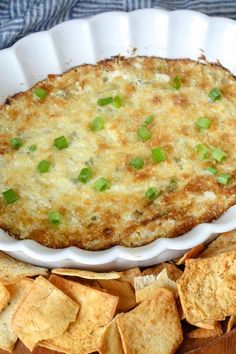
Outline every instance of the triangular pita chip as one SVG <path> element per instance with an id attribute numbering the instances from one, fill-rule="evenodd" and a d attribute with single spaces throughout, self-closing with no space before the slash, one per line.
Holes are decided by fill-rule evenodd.
<path id="1" fill-rule="evenodd" d="M 187 333 L 187 337 L 190 338 L 198 339 L 201 338 L 208 338 L 212 337 L 221 336 L 223 333 L 220 323 L 218 322 L 217 326 L 213 329 L 198 328 L 191 331 L 192 332 Z"/>
<path id="2" fill-rule="evenodd" d="M 204 244 L 199 244 L 191 249 L 185 253 L 182 257 L 175 261 L 176 265 L 181 265 L 186 263 L 184 262 L 188 259 L 192 259 L 197 257 L 205 248 Z"/>
<path id="3" fill-rule="evenodd" d="M 12 351 L 16 342 L 18 338 L 16 334 L 13 331 L 12 326 L 12 322 L 13 316 L 20 303 L 30 290 L 33 284 L 33 279 L 25 278 L 18 281 L 17 283 L 7 286 L 7 288 L 10 294 L 10 300 L 9 304 L 0 314 L 0 348 L 7 351 Z"/>
<path id="4" fill-rule="evenodd" d="M 117 319 L 120 315 L 119 313 L 106 327 L 103 334 L 102 334 L 99 346 L 98 345 L 97 351 L 101 354 L 124 354 L 122 343 L 119 331 L 117 325 Z"/>
<path id="5" fill-rule="evenodd" d="M 120 272 L 120 276 L 119 280 L 121 281 L 130 283 L 133 288 L 134 286 L 134 277 L 141 275 L 141 273 L 140 268 L 136 267 L 125 271 Z"/>
<path id="6" fill-rule="evenodd" d="M 230 232 L 224 233 L 218 236 L 214 241 L 209 244 L 206 250 L 202 253 L 201 253 L 200 257 L 207 258 L 205 257 L 210 257 L 233 250 L 236 250 L 236 232 L 235 230 Z"/>
<path id="7" fill-rule="evenodd" d="M 168 278 L 174 281 L 178 280 L 182 274 L 183 272 L 177 267 L 173 264 L 169 263 L 162 263 L 146 269 L 142 272 L 142 275 L 157 275 L 164 269 L 166 269 L 167 270 Z"/>
<path id="8" fill-rule="evenodd" d="M 0 283 L 0 312 L 5 308 L 8 303 L 10 299 L 10 294 L 6 287 Z"/>
<path id="9" fill-rule="evenodd" d="M 117 311 L 121 312 L 125 312 L 130 310 L 131 309 L 136 306 L 135 294 L 133 289 L 130 283 L 124 282 L 122 282 L 118 280 L 98 280 L 98 282 L 102 289 L 105 289 L 108 293 L 113 295 L 119 297 L 119 301 L 117 307 Z"/>
<path id="10" fill-rule="evenodd" d="M 236 315 L 234 315 L 230 316 L 230 317 L 227 324 L 227 332 L 231 331 L 233 327 L 234 328 L 236 325 Z"/>
<path id="11" fill-rule="evenodd" d="M 104 327 L 113 319 L 118 302 L 118 297 L 106 293 L 63 278 L 55 275 L 52 275 L 49 280 L 57 287 L 80 304 L 80 311 L 74 324 L 73 322 L 61 336 L 43 342 L 42 344 L 48 345 L 55 350 L 73 354 L 81 354 L 93 352 L 98 348 L 100 338 L 105 329 Z"/>
<path id="12" fill-rule="evenodd" d="M 135 294 L 137 303 L 138 303 L 152 297 L 155 293 L 157 288 L 166 288 L 172 291 L 175 297 L 177 298 L 178 296 L 177 288 L 176 283 L 168 278 L 167 271 L 165 267 L 157 276 L 149 275 L 138 277 L 135 278 Z M 142 285 L 144 282 L 145 286 L 143 288 Z M 145 285 L 148 284 L 150 285 Z"/>
<path id="13" fill-rule="evenodd" d="M 39 275 L 47 275 L 47 269 L 39 267 L 34 266 L 30 264 L 19 261 L 13 258 L 2 252 L 0 252 L 0 282 L 5 285 L 11 284 L 14 283 L 20 279 L 29 276 L 29 277 Z"/>
<path id="14" fill-rule="evenodd" d="M 13 318 L 13 329 L 24 344 L 24 345 L 32 351 L 35 345 L 39 343 L 42 340 L 56 337 L 62 334 L 66 330 L 70 323 L 75 321 L 79 308 L 79 304 L 66 295 L 47 280 L 41 276 L 35 280 L 31 289 L 17 309 Z"/>
<path id="15" fill-rule="evenodd" d="M 174 296 L 170 290 L 161 288 L 156 290 L 155 294 L 151 299 L 144 301 L 134 309 L 127 313 L 120 316 L 117 320 L 118 327 L 120 332 L 125 353 L 133 354 L 137 353 L 160 354 L 166 354 L 175 353 L 182 342 L 183 336 L 178 314 L 175 303 Z"/>

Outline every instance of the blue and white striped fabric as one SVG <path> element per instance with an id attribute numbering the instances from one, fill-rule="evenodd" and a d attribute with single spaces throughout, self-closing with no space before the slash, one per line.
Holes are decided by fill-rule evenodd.
<path id="1" fill-rule="evenodd" d="M 200 11 L 209 15 L 229 17 L 236 20 L 236 0 L 181 0 L 0 0 L 0 48 L 4 48 L 12 45 L 15 41 L 32 32 L 48 29 L 59 23 L 70 19 L 81 18 L 85 18 L 101 12 L 118 10 L 121 11 L 130 11 L 142 8 L 161 8 L 170 10 L 181 9 L 188 9 Z"/>

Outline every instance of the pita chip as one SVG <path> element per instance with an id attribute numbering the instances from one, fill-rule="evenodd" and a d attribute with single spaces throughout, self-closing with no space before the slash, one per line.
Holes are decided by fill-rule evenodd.
<path id="1" fill-rule="evenodd" d="M 107 325 L 103 334 L 102 334 L 99 346 L 97 349 L 100 354 L 124 354 L 122 343 L 119 331 L 117 325 L 117 318 L 121 315 L 119 314 Z"/>
<path id="2" fill-rule="evenodd" d="M 177 287 L 175 282 L 169 279 L 167 274 L 167 270 L 164 268 L 157 276 L 147 275 L 143 277 L 136 277 L 135 280 L 135 294 L 137 303 L 138 303 L 152 297 L 155 293 L 157 288 L 166 288 L 172 291 L 175 297 L 177 298 L 178 296 Z M 141 286 L 145 283 L 144 287 Z M 148 284 L 150 285 L 145 285 Z"/>
<path id="3" fill-rule="evenodd" d="M 10 300 L 10 294 L 6 287 L 0 283 L 0 312 L 4 309 Z"/>
<path id="4" fill-rule="evenodd" d="M 127 313 L 120 316 L 117 320 L 118 326 L 122 341 L 124 352 L 131 354 L 141 353 L 156 354 L 158 349 L 158 354 L 168 354 L 176 352 L 183 339 L 183 335 L 176 306 L 174 297 L 171 291 L 167 289 L 161 288 L 156 290 L 155 295 L 150 299 L 144 301 L 134 309 Z"/>
<path id="5" fill-rule="evenodd" d="M 52 272 L 54 274 L 65 276 L 69 276 L 78 277 L 86 279 L 94 280 L 105 279 L 116 279 L 120 278 L 120 273 L 118 272 L 112 272 L 102 273 L 90 271 L 75 269 L 71 269 L 59 268 L 57 269 L 53 269 Z"/>
<path id="6" fill-rule="evenodd" d="M 200 257 L 205 258 L 215 256 L 232 250 L 236 250 L 236 230 L 230 232 L 224 233 L 220 235 L 213 241 L 209 244 L 206 250 L 202 253 L 201 253 Z"/>
<path id="7" fill-rule="evenodd" d="M 173 264 L 169 263 L 162 263 L 146 269 L 142 272 L 142 275 L 157 275 L 164 269 L 168 270 L 167 271 L 168 278 L 174 281 L 178 280 L 182 274 L 183 272 L 177 267 Z"/>
<path id="8" fill-rule="evenodd" d="M 16 342 L 18 338 L 16 334 L 13 331 L 12 326 L 12 322 L 13 316 L 20 303 L 30 290 L 33 284 L 33 280 L 27 278 L 23 278 L 16 283 L 8 286 L 7 289 L 10 294 L 10 298 L 9 305 L 5 307 L 5 308 L 0 314 L 0 348 L 7 351 L 13 351 Z"/>
<path id="9" fill-rule="evenodd" d="M 183 274 L 177 282 L 178 291 L 185 316 L 187 321 L 191 324 L 195 324 L 201 322 L 224 320 L 226 316 L 232 315 L 236 313 L 236 250 L 234 250 L 229 252 L 208 258 L 200 258 L 193 260 L 187 260 L 185 269 Z"/>
<path id="10" fill-rule="evenodd" d="M 141 275 L 141 273 L 140 268 L 136 267 L 125 271 L 120 272 L 120 276 L 119 280 L 121 281 L 130 283 L 133 288 L 134 288 L 134 277 Z"/>
<path id="11" fill-rule="evenodd" d="M 119 301 L 117 307 L 117 311 L 122 312 L 126 312 L 136 306 L 135 294 L 133 289 L 130 283 L 124 282 L 122 282 L 118 280 L 98 280 L 98 282 L 102 289 L 105 289 L 108 293 L 113 295 L 119 297 Z"/>
<path id="12" fill-rule="evenodd" d="M 104 327 L 113 319 L 118 302 L 118 297 L 109 294 L 73 281 L 65 279 L 55 275 L 50 276 L 50 282 L 74 300 L 80 304 L 80 310 L 75 322 L 69 325 L 68 329 L 61 335 L 52 339 L 42 342 L 41 345 L 50 346 L 51 349 L 72 354 L 86 354 L 97 350 L 102 335 L 105 329 Z"/>
<path id="13" fill-rule="evenodd" d="M 35 280 L 31 289 L 22 302 L 16 311 L 13 318 L 13 329 L 25 346 L 31 350 L 42 340 L 52 338 L 61 335 L 66 330 L 70 323 L 75 321 L 79 308 L 79 304 L 70 298 L 47 280 L 41 276 Z"/>
<path id="14" fill-rule="evenodd" d="M 236 325 L 236 315 L 234 315 L 230 316 L 230 317 L 227 324 L 227 332 L 231 331 L 233 327 L 234 328 Z"/>
<path id="15" fill-rule="evenodd" d="M 216 327 L 213 329 L 198 328 L 191 331 L 192 332 L 187 333 L 187 337 L 190 338 L 198 339 L 203 338 L 207 338 L 221 336 L 223 333 L 221 326 L 222 325 L 218 322 Z"/>
<path id="16" fill-rule="evenodd" d="M 0 282 L 5 285 L 11 284 L 16 282 L 20 279 L 25 277 L 29 277 L 39 275 L 47 275 L 48 270 L 44 268 L 34 266 L 30 264 L 19 261 L 13 258 L 2 252 L 0 252 Z"/>
<path id="17" fill-rule="evenodd" d="M 205 248 L 204 244 L 199 244 L 188 251 L 180 258 L 176 261 L 175 260 L 176 265 L 181 265 L 186 263 L 184 262 L 188 259 L 192 259 L 197 257 Z"/>

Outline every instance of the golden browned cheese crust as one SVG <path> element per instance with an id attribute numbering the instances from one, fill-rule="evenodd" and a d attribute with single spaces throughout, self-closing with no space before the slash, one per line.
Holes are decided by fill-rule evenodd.
<path id="1" fill-rule="evenodd" d="M 0 194 L 12 187 L 20 196 L 15 203 L 8 204 L 0 196 L 0 227 L 20 239 L 33 239 L 44 245 L 55 248 L 63 248 L 71 245 L 90 250 L 106 249 L 114 245 L 122 245 L 131 247 L 144 245 L 160 237 L 176 237 L 186 232 L 199 223 L 208 222 L 216 218 L 236 202 L 236 80 L 228 71 L 216 65 L 198 63 L 187 60 L 166 60 L 158 58 L 136 57 L 128 59 L 118 57 L 91 65 L 85 65 L 75 68 L 60 76 L 49 75 L 48 79 L 38 84 L 48 92 L 46 99 L 40 101 L 32 96 L 33 89 L 9 99 L 0 109 Z M 148 128 L 152 135 L 148 141 L 141 141 L 136 132 L 149 114 L 155 116 Z M 122 96 L 123 104 L 119 109 L 110 104 L 103 106 L 97 104 L 97 99 L 117 95 Z M 230 183 L 224 185 L 217 182 L 218 175 L 211 175 L 205 169 L 213 165 L 219 173 L 228 173 L 231 177 Z M 78 181 L 79 170 L 89 165 L 93 172 L 93 177 L 86 185 Z M 94 189 L 94 182 L 102 176 L 111 182 L 111 189 L 101 192 Z M 156 147 L 164 148 L 166 160 L 159 163 L 153 162 L 151 150 Z M 95 132 L 90 129 L 90 122 L 97 116 L 102 116 L 105 122 L 104 129 Z M 49 211 L 58 211 L 64 218 L 59 226 L 50 225 L 48 218 Z M 53 145 L 54 139 L 63 135 L 69 140 L 69 147 L 58 151 Z M 203 116 L 208 117 L 212 123 L 209 129 L 202 131 L 196 125 L 197 120 Z M 211 157 L 211 152 L 216 147 L 228 154 L 224 161 L 218 162 Z M 38 173 L 37 166 L 41 160 L 50 160 L 51 167 L 48 173 Z M 209 99 L 208 93 L 214 86 L 222 91 L 222 98 L 214 102 Z M 128 164 L 137 155 L 144 160 L 144 167 L 137 171 Z M 150 187 L 155 187 L 160 194 L 153 202 L 148 201 L 145 192 Z M 209 154 L 203 161 L 196 150 L 197 144 L 204 144 L 209 149 Z M 22 138 L 24 146 L 17 150 L 13 149 L 8 142 L 14 137 Z M 178 90 L 172 87 L 173 78 L 178 75 L 181 79 L 181 86 Z M 28 152 L 31 144 L 37 144 L 36 152 Z"/>

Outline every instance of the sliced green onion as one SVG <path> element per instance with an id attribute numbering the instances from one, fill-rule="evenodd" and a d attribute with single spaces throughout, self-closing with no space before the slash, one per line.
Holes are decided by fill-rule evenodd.
<path id="1" fill-rule="evenodd" d="M 16 138 L 12 138 L 10 141 L 11 147 L 17 150 L 21 148 L 23 145 L 23 140 L 21 138 L 15 137 Z"/>
<path id="2" fill-rule="evenodd" d="M 210 173 L 211 175 L 215 175 L 217 173 L 217 169 L 211 166 L 210 166 L 208 167 L 207 167 L 206 171 Z"/>
<path id="3" fill-rule="evenodd" d="M 142 126 L 138 128 L 137 132 L 138 136 L 141 140 L 145 141 L 149 140 L 152 136 L 152 133 L 144 126 Z"/>
<path id="4" fill-rule="evenodd" d="M 53 143 L 55 147 L 59 150 L 61 150 L 67 148 L 69 145 L 69 143 L 65 136 L 61 136 L 57 138 L 55 138 Z"/>
<path id="5" fill-rule="evenodd" d="M 221 173 L 218 177 L 217 179 L 218 183 L 225 185 L 227 185 L 229 182 L 231 178 L 231 176 L 229 174 L 225 173 Z"/>
<path id="6" fill-rule="evenodd" d="M 118 95 L 114 97 L 112 104 L 115 108 L 120 108 L 123 104 L 123 98 L 120 96 Z"/>
<path id="7" fill-rule="evenodd" d="M 62 216 L 59 212 L 53 211 L 52 211 L 48 213 L 48 219 L 51 224 L 55 225 L 59 225 L 62 221 Z"/>
<path id="8" fill-rule="evenodd" d="M 36 87 L 33 91 L 33 96 L 38 99 L 40 100 L 44 100 L 47 97 L 48 93 L 46 90 L 40 87 Z"/>
<path id="9" fill-rule="evenodd" d="M 93 175 L 92 170 L 91 168 L 87 167 L 83 168 L 82 168 L 80 172 L 78 177 L 78 181 L 80 181 L 80 182 L 85 184 L 86 183 L 91 179 Z"/>
<path id="10" fill-rule="evenodd" d="M 105 124 L 105 122 L 103 118 L 99 116 L 98 116 L 94 118 L 90 125 L 92 131 L 99 131 L 103 129 Z"/>
<path id="11" fill-rule="evenodd" d="M 139 157 L 136 157 L 132 159 L 129 164 L 131 167 L 137 170 L 139 170 L 143 168 L 144 164 L 144 160 Z"/>
<path id="12" fill-rule="evenodd" d="M 179 76 L 175 76 L 172 81 L 172 87 L 177 90 L 179 90 L 181 86 L 181 78 Z"/>
<path id="13" fill-rule="evenodd" d="M 166 154 L 163 148 L 159 147 L 155 148 L 154 148 L 151 150 L 152 158 L 155 163 L 159 163 L 166 160 Z"/>
<path id="14" fill-rule="evenodd" d="M 50 162 L 46 160 L 42 160 L 37 166 L 37 168 L 38 172 L 43 173 L 47 173 L 49 171 L 51 164 Z"/>
<path id="15" fill-rule="evenodd" d="M 36 145 L 32 144 L 34 145 L 29 146 L 29 151 L 31 152 L 35 152 L 37 149 L 37 145 Z"/>
<path id="16" fill-rule="evenodd" d="M 145 195 L 148 200 L 151 201 L 155 200 L 158 196 L 159 194 L 156 188 L 154 187 L 149 187 L 146 191 Z"/>
<path id="17" fill-rule="evenodd" d="M 152 115 L 150 115 L 146 117 L 144 123 L 147 125 L 151 124 L 153 122 L 154 118 L 154 116 Z"/>
<path id="18" fill-rule="evenodd" d="M 167 188 L 167 190 L 171 192 L 175 190 L 177 187 L 178 182 L 177 178 L 171 178 L 169 184 Z"/>
<path id="19" fill-rule="evenodd" d="M 209 155 L 209 150 L 207 146 L 203 144 L 198 144 L 196 147 L 196 151 L 197 151 L 199 155 L 201 160 L 207 159 Z"/>
<path id="20" fill-rule="evenodd" d="M 106 98 L 101 98 L 97 100 L 97 104 L 100 106 L 108 105 L 109 104 L 113 103 L 113 97 L 104 97 Z"/>
<path id="21" fill-rule="evenodd" d="M 211 127 L 212 121 L 212 120 L 206 117 L 201 117 L 197 120 L 196 125 L 199 129 L 203 129 L 205 130 L 209 129 L 210 125 Z"/>
<path id="22" fill-rule="evenodd" d="M 216 101 L 220 99 L 222 96 L 222 95 L 221 91 L 217 88 L 213 88 L 208 94 L 208 96 L 212 101 Z"/>
<path id="23" fill-rule="evenodd" d="M 223 150 L 216 148 L 212 150 L 212 158 L 218 161 L 219 162 L 221 162 L 226 159 L 227 155 Z"/>
<path id="24" fill-rule="evenodd" d="M 100 178 L 95 182 L 94 186 L 95 190 L 100 191 L 105 191 L 111 187 L 111 183 L 106 178 L 102 177 Z"/>
<path id="25" fill-rule="evenodd" d="M 5 191 L 2 194 L 4 199 L 7 204 L 9 204 L 13 203 L 19 199 L 19 195 L 12 189 L 9 189 Z"/>

